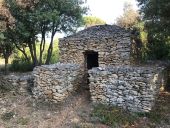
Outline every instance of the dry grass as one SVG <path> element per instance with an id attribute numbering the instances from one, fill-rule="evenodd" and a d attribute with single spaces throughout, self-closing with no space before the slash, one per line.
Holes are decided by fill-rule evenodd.
<path id="1" fill-rule="evenodd" d="M 85 91 L 82 93 L 76 93 L 71 96 L 62 103 L 60 104 L 55 104 L 43 101 L 37 101 L 32 98 L 32 96 L 26 93 L 17 93 L 12 91 L 12 93 L 0 94 L 0 128 L 113 128 L 155 128 L 170 128 L 170 93 L 161 93 L 157 101 L 155 108 L 149 114 L 145 114 L 131 115 L 131 113 L 115 108 L 111 108 L 103 106 L 104 107 L 98 106 L 100 107 L 94 109 L 92 104 L 89 101 L 89 97 Z"/>
<path id="2" fill-rule="evenodd" d="M 76 127 L 81 128 L 107 128 L 107 126 L 97 122 L 98 123 L 91 122 L 91 118 L 90 114 L 92 109 L 92 105 L 90 105 L 89 98 L 87 94 L 88 93 L 76 93 L 69 97 L 65 102 L 58 104 L 51 103 L 43 101 L 37 101 L 32 98 L 29 94 L 17 94 L 14 92 L 12 93 L 8 93 L 5 95 L 0 96 L 0 128 L 72 128 Z"/>
<path id="3" fill-rule="evenodd" d="M 111 107 L 103 105 L 100 105 L 96 106 L 93 112 L 93 116 L 98 117 L 101 122 L 110 126 L 114 128 L 162 128 L 170 128 L 170 93 L 166 92 L 162 92 L 156 102 L 155 106 L 151 112 L 149 113 L 131 113 L 120 109 L 115 107 Z"/>

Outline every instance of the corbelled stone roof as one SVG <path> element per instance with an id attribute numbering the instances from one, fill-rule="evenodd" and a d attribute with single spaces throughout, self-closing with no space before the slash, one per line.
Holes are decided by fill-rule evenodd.
<path id="1" fill-rule="evenodd" d="M 107 25 L 99 25 L 90 27 L 79 32 L 70 36 L 63 38 L 66 39 L 70 39 L 75 38 L 73 39 L 81 38 L 79 39 L 84 38 L 96 38 L 115 37 L 125 36 L 129 36 L 129 32 L 123 28 L 120 27 L 115 25 L 109 25 L 105 24 Z"/>

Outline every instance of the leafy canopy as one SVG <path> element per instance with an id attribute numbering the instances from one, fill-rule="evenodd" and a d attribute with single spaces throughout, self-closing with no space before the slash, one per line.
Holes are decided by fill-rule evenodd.
<path id="1" fill-rule="evenodd" d="M 136 0 L 139 2 L 140 10 L 141 13 L 145 22 L 145 28 L 147 29 L 148 33 L 148 44 L 149 42 L 150 55 L 151 55 L 153 59 L 168 59 L 170 55 L 170 49 L 169 51 L 170 45 L 170 6 L 170 1 L 168 0 Z"/>
<path id="2" fill-rule="evenodd" d="M 15 27 L 9 31 L 12 39 L 17 47 L 17 48 L 21 49 L 21 47 L 29 47 L 31 56 L 35 66 L 39 64 L 41 65 L 42 56 L 44 49 L 46 41 L 46 37 L 50 32 L 51 34 L 51 39 L 50 44 L 48 49 L 48 53 L 47 57 L 46 64 L 49 64 L 53 49 L 53 45 L 54 35 L 58 32 L 63 32 L 68 33 L 75 32 L 78 26 L 82 25 L 82 16 L 85 12 L 86 14 L 86 10 L 87 9 L 82 6 L 84 2 L 81 0 L 5 0 L 6 2 L 7 7 L 8 7 L 11 14 L 14 17 L 15 21 Z M 39 59 L 37 58 L 36 47 L 35 43 L 38 38 L 39 34 L 40 36 L 41 43 L 40 47 L 40 51 L 41 55 Z"/>
<path id="3" fill-rule="evenodd" d="M 139 19 L 139 15 L 137 11 L 133 9 L 133 8 L 132 4 L 128 3 L 125 3 L 124 6 L 124 11 L 123 15 L 117 18 L 117 25 L 118 25 L 124 28 L 131 28 L 136 24 L 138 23 Z"/>
<path id="4" fill-rule="evenodd" d="M 147 24 L 148 30 L 150 30 L 152 34 L 161 35 L 159 36 L 164 36 L 166 39 L 169 35 L 170 36 L 170 5 L 170 1 L 168 0 L 136 0 L 138 1 L 141 8 L 141 10 L 140 10 L 143 16 L 143 17 Z"/>
<path id="5" fill-rule="evenodd" d="M 105 24 L 107 23 L 103 20 L 97 17 L 93 16 L 86 16 L 84 17 L 83 18 L 84 24 L 87 28 L 88 27 L 96 25 L 100 25 Z"/>

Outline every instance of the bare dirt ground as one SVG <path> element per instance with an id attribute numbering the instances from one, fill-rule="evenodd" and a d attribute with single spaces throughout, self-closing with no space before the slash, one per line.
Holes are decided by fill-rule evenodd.
<path id="1" fill-rule="evenodd" d="M 13 92 L 4 93 L 0 93 L 0 128 L 110 128 L 109 126 L 102 124 L 98 122 L 98 118 L 92 117 L 93 106 L 90 101 L 88 90 L 80 90 L 79 92 L 74 94 L 68 98 L 63 103 L 57 104 L 52 103 L 33 99 L 29 93 L 22 93 L 13 91 Z M 170 128 L 170 93 L 161 93 L 158 99 L 155 107 L 151 115 L 154 117 L 147 118 L 143 117 L 136 121 L 134 125 L 123 127 L 121 128 Z M 153 119 L 155 121 L 150 121 Z M 154 122 L 158 120 L 159 122 Z"/>
<path id="2" fill-rule="evenodd" d="M 74 94 L 67 99 L 64 103 L 56 104 L 43 101 L 39 102 L 38 102 L 32 98 L 30 94 L 16 94 L 15 92 L 11 93 L 9 93 L 0 96 L 0 128 L 108 128 L 108 126 L 104 125 L 101 124 L 96 121 L 96 119 L 91 117 L 90 114 L 92 110 L 92 107 L 90 103 L 89 98 L 88 91 L 81 91 L 80 93 Z"/>

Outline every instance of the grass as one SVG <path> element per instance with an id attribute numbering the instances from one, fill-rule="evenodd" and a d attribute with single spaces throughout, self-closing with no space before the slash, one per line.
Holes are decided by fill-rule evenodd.
<path id="1" fill-rule="evenodd" d="M 160 97 L 158 98 L 156 103 L 155 106 L 151 112 L 146 115 L 146 116 L 151 122 L 160 124 L 161 123 L 165 124 L 170 125 L 170 102 L 169 97 L 170 99 L 170 93 L 164 93 L 160 94 Z"/>
<path id="2" fill-rule="evenodd" d="M 10 84 L 6 85 L 2 85 L 4 84 L 0 83 L 0 93 L 2 94 L 3 93 L 10 92 L 12 89 L 12 85 Z M 1 77 L 1 79 L 2 79 L 2 78 Z"/>
<path id="3" fill-rule="evenodd" d="M 29 62 L 25 61 L 25 59 L 23 58 L 19 58 L 21 59 L 17 59 L 13 60 L 9 68 L 10 71 L 27 72 L 34 70 L 33 69 L 32 62 L 31 61 Z"/>
<path id="4" fill-rule="evenodd" d="M 74 124 L 73 128 L 96 128 L 91 124 L 85 123 L 83 124 Z"/>
<path id="5" fill-rule="evenodd" d="M 23 55 L 19 50 L 15 49 L 13 54 L 10 56 L 9 61 L 8 67 L 9 71 L 16 72 L 25 72 L 32 71 L 33 69 L 32 64 L 31 57 L 28 46 L 25 50 L 26 53 L 30 60 L 30 62 L 25 61 L 25 57 Z M 53 41 L 55 42 L 54 43 L 53 52 L 51 56 L 50 64 L 53 64 L 58 62 L 59 58 L 59 52 L 58 43 L 58 39 Z M 45 46 L 45 48 L 42 58 L 43 64 L 44 64 L 47 57 L 47 51 L 49 46 L 48 42 Z M 0 72 L 3 72 L 4 70 L 5 65 L 4 62 L 4 60 L 1 56 L 0 58 Z M 39 51 L 40 43 L 37 42 L 36 46 L 37 48 L 37 57 L 39 60 L 39 55 L 40 55 Z"/>
<path id="6" fill-rule="evenodd" d="M 93 111 L 92 114 L 93 117 L 97 117 L 101 123 L 108 125 L 114 128 L 117 127 L 121 127 L 123 126 L 124 128 L 128 127 L 128 128 L 134 125 L 138 124 L 137 126 L 145 125 L 141 128 L 150 127 L 154 127 L 154 128 L 159 125 L 163 126 L 166 125 L 170 125 L 170 102 L 169 97 L 170 99 L 170 93 L 166 93 L 168 94 L 160 94 L 159 98 L 158 98 L 154 108 L 148 113 L 132 113 L 116 107 L 99 104 L 100 105 L 95 106 Z M 139 124 L 142 122 L 143 122 L 143 124 Z"/>
<path id="7" fill-rule="evenodd" d="M 20 117 L 17 121 L 17 124 L 25 125 L 29 125 L 28 124 L 30 120 L 29 118 Z"/>
<path id="8" fill-rule="evenodd" d="M 136 115 L 122 109 L 116 107 L 99 104 L 100 105 L 98 105 L 94 107 L 94 112 L 93 110 L 92 116 L 97 117 L 98 117 L 100 122 L 107 125 L 114 127 L 116 127 L 120 125 L 120 124 L 125 126 L 132 125 L 137 118 L 137 116 Z"/>
<path id="9" fill-rule="evenodd" d="M 2 120 L 5 121 L 10 121 L 8 120 L 12 119 L 15 114 L 14 112 L 6 112 L 8 113 L 4 113 L 1 117 Z"/>

